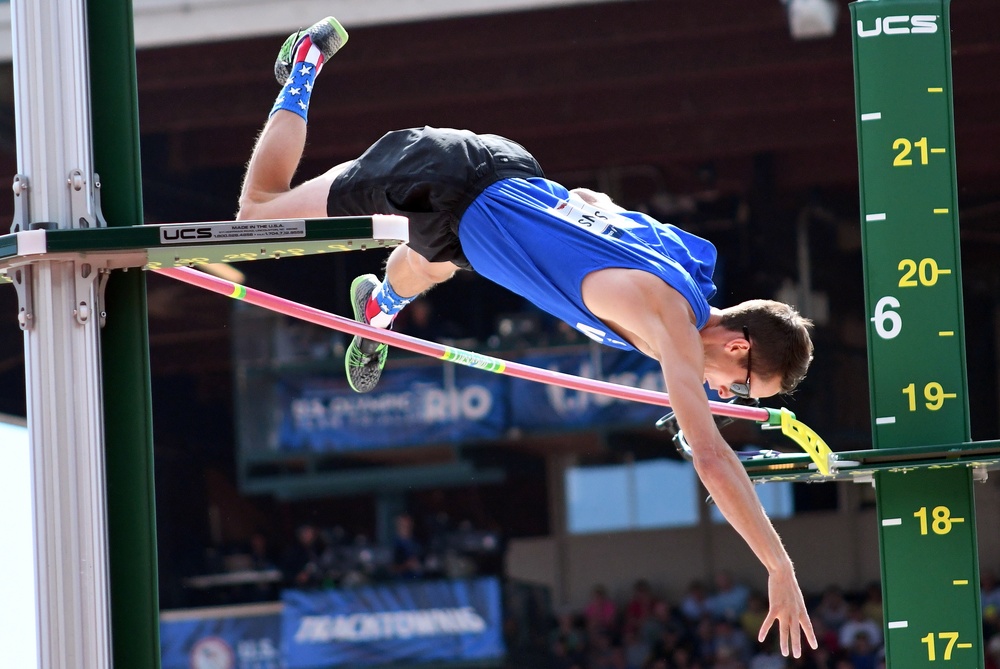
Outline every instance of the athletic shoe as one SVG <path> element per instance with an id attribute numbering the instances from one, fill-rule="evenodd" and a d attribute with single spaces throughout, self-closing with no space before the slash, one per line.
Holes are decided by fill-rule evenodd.
<path id="1" fill-rule="evenodd" d="M 348 382 L 353 390 L 360 393 L 370 392 L 377 385 L 387 358 L 388 345 L 355 336 L 346 351 L 345 365 Z M 357 277 L 352 283 L 350 292 L 355 321 L 370 324 L 366 314 L 366 306 L 379 283 L 374 275 L 368 274 Z"/>
<path id="2" fill-rule="evenodd" d="M 302 37 L 308 35 L 315 46 L 319 48 L 325 59 L 329 60 L 348 40 L 348 33 L 334 17 L 327 17 L 305 30 L 300 30 L 290 35 L 283 44 L 276 59 L 274 69 L 275 76 L 279 84 L 284 85 L 291 74 L 291 69 L 295 62 L 296 47 Z"/>

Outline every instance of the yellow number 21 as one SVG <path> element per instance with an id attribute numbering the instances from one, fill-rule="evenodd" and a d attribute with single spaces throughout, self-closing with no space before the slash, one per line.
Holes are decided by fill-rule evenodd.
<path id="1" fill-rule="evenodd" d="M 893 166 L 909 166 L 913 164 L 912 159 L 908 157 L 913 147 L 920 149 L 920 164 L 924 165 L 928 165 L 928 143 L 926 137 L 921 137 L 920 139 L 911 143 L 907 138 L 899 138 L 893 141 L 892 149 L 898 152 L 893 162 Z"/>

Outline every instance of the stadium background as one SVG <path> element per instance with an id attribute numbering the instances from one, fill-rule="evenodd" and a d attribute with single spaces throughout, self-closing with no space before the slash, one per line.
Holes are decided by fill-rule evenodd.
<path id="1" fill-rule="evenodd" d="M 838 451 L 868 447 L 869 433 L 850 28 L 845 2 L 830 37 L 805 40 L 792 37 L 786 6 L 777 1 L 692 3 L 667 0 L 576 3 L 296 3 L 179 3 L 136 0 L 144 207 L 150 223 L 231 218 L 244 164 L 276 91 L 271 71 L 275 49 L 289 29 L 332 11 L 351 29 L 351 43 L 327 70 L 312 103 L 309 144 L 299 173 L 307 176 L 354 156 L 388 129 L 428 123 L 504 134 L 528 146 L 553 179 L 608 192 L 618 201 L 707 237 L 721 250 L 719 306 L 754 297 L 788 296 L 817 321 L 817 360 L 804 387 L 785 402 Z M 416 516 L 418 536 L 427 539 L 427 517 L 441 512 L 500 544 L 476 569 L 543 592 L 553 608 L 582 607 L 598 582 L 622 599 L 639 577 L 676 599 L 694 578 L 707 581 L 724 569 L 758 589 L 765 575 L 731 528 L 713 523 L 707 506 L 691 528 L 575 534 L 567 527 L 566 472 L 574 467 L 630 463 L 671 456 L 670 442 L 646 420 L 539 430 L 510 429 L 500 436 L 363 450 L 320 460 L 282 452 L 264 464 L 245 456 L 254 436 L 246 427 L 239 375 L 260 362 L 261 349 L 239 343 L 267 341 L 281 325 L 258 322 L 215 297 L 150 276 L 149 287 L 161 604 L 165 610 L 219 602 L 230 594 L 192 589 L 189 579 L 221 571 L 259 533 L 277 553 L 294 544 L 296 529 L 306 523 L 383 543 L 391 538 L 394 517 L 404 510 Z M 998 431 L 998 244 L 997 115 L 1000 45 L 993 32 L 1000 9 L 986 0 L 961 0 L 952 7 L 955 116 L 973 438 L 995 438 Z M 794 486 L 795 514 L 777 522 L 806 590 L 816 594 L 831 584 L 857 591 L 879 576 L 871 491 L 859 485 Z M 426 335 L 513 356 L 577 345 L 520 300 L 470 274 L 428 294 Z M 337 313 L 348 313 L 346 286 L 356 273 L 379 270 L 382 252 L 242 265 L 248 284 Z M 21 337 L 12 319 L 0 332 L 0 413 L 24 415 Z M 16 172 L 10 63 L 0 67 L 0 164 L 10 176 Z M 991 527 L 1000 511 L 995 480 L 977 487 L 980 527 Z M 1000 568 L 1000 540 L 985 530 L 979 534 L 983 571 Z M 781 440 L 739 425 L 726 434 L 735 442 L 786 448 Z M 301 374 L 302 363 L 264 346 L 275 376 Z M 488 480 L 444 474 L 463 462 L 490 474 Z M 15 313 L 14 292 L 0 290 L 0 313 Z M 310 361 L 311 372 L 337 374 L 336 363 Z M 393 365 L 431 367 L 393 354 Z M 12 198 L 4 198 L 0 215 L 11 218 Z"/>

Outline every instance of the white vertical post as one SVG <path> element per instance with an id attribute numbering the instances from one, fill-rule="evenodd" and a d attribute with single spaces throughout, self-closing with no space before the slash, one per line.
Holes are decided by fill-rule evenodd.
<path id="1" fill-rule="evenodd" d="M 94 314 L 94 279 L 97 273 L 84 261 L 42 261 L 23 267 L 24 285 L 19 288 L 24 317 L 28 420 L 32 466 L 36 589 L 40 666 L 46 669 L 111 668 L 109 588 L 98 316 Z M 95 225 L 94 186 L 85 0 L 13 0 L 11 7 L 19 185 L 18 198 L 23 209 L 20 222 L 32 227 L 44 222 L 61 229 Z"/>

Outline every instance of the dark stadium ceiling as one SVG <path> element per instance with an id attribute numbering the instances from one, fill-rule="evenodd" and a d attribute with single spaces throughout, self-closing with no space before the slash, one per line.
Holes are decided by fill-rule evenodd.
<path id="1" fill-rule="evenodd" d="M 663 171 L 668 189 L 692 188 L 693 167 L 711 162 L 721 182 L 736 190 L 747 188 L 751 163 L 767 155 L 777 190 L 791 192 L 822 188 L 854 191 L 857 179 L 850 16 L 843 2 L 834 37 L 800 42 L 791 38 L 782 2 L 648 0 L 640 2 L 613 2 L 540 11 L 358 29 L 317 86 L 310 115 L 311 138 L 302 173 L 310 174 L 355 156 L 386 130 L 414 125 L 454 126 L 507 135 L 530 147 L 550 174 L 582 173 L 613 167 L 653 166 Z M 142 135 L 162 145 L 163 176 L 242 167 L 277 90 L 270 70 L 278 39 L 265 39 L 145 51 L 138 53 Z M 1000 22 L 1000 5 L 989 0 L 955 0 L 951 10 L 957 147 L 962 191 L 976 200 L 997 193 L 995 150 L 1000 144 L 1000 44 L 994 29 Z"/>

